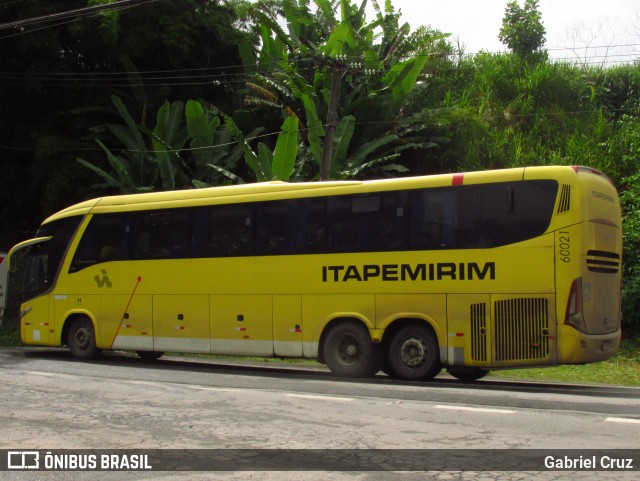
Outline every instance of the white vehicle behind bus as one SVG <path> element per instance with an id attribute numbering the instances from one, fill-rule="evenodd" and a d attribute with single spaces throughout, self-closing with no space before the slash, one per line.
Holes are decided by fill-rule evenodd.
<path id="1" fill-rule="evenodd" d="M 4 312 L 6 305 L 7 279 L 8 275 L 8 268 L 7 253 L 0 252 L 0 325 L 1 325 Z"/>

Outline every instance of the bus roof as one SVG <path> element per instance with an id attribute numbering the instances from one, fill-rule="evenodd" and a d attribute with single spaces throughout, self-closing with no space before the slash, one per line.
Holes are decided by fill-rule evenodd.
<path id="1" fill-rule="evenodd" d="M 576 173 L 575 168 L 567 166 L 546 166 L 447 174 L 362 181 L 337 181 L 292 183 L 277 181 L 216 187 L 108 196 L 85 201 L 66 208 L 50 216 L 44 223 L 71 216 L 93 213 L 101 213 L 184 207 L 212 204 L 218 204 L 320 196 L 395 190 L 400 189 L 411 189 L 491 182 L 502 182 L 523 180 L 527 169 L 529 178 L 533 172 L 543 178 L 559 174 L 559 170 Z"/>

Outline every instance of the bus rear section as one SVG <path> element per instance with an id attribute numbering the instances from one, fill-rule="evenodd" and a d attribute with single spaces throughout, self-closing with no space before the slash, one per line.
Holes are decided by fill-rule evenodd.
<path id="1" fill-rule="evenodd" d="M 620 206 L 617 191 L 608 177 L 590 168 L 576 167 L 578 182 L 570 187 L 578 190 L 578 195 L 572 197 L 581 218 L 581 223 L 556 232 L 556 255 L 559 320 L 564 319 L 563 323 L 559 322 L 558 363 L 582 363 L 606 360 L 615 354 L 619 346 L 621 337 L 622 224 Z M 559 311 L 564 307 L 564 313 Z"/>

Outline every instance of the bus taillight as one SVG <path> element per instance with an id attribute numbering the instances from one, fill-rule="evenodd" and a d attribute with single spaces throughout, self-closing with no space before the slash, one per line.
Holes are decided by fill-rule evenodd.
<path id="1" fill-rule="evenodd" d="M 586 326 L 584 321 L 583 310 L 582 282 L 582 278 L 578 278 L 573 281 L 568 298 L 564 323 L 573 327 L 581 332 L 586 333 Z"/>

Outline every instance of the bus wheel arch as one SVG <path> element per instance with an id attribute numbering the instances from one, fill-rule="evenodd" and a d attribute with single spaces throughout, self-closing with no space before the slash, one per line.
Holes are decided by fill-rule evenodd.
<path id="1" fill-rule="evenodd" d="M 440 354 L 440 346 L 437 333 L 432 324 L 423 319 L 408 318 L 406 319 L 398 319 L 388 326 L 383 337 L 382 347 L 384 355 L 384 371 L 392 377 L 408 380 L 431 380 L 442 370 L 442 364 Z"/>
<path id="2" fill-rule="evenodd" d="M 320 339 L 318 357 L 319 361 L 326 364 L 334 374 L 340 377 L 366 377 L 374 375 L 381 367 L 380 345 L 372 341 L 368 326 L 361 319 L 349 317 L 340 317 L 332 320 L 324 329 Z"/>
<path id="3" fill-rule="evenodd" d="M 91 359 L 99 353 L 96 340 L 96 332 L 94 324 L 88 316 L 81 314 L 73 314 L 66 319 L 62 332 L 62 344 L 66 344 L 75 358 L 86 360 Z"/>

